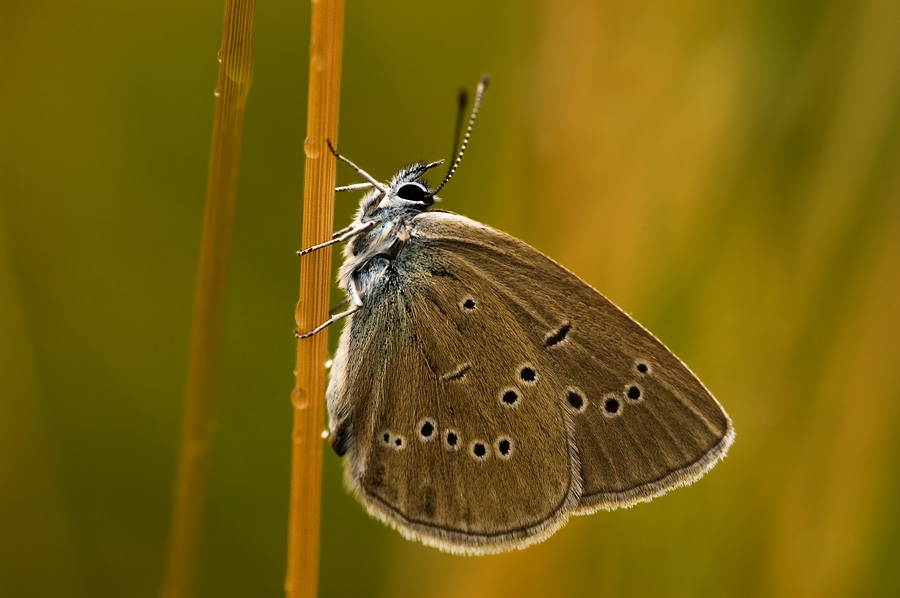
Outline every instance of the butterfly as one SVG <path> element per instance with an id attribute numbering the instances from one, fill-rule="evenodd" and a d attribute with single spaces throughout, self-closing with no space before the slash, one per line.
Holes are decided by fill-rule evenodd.
<path id="1" fill-rule="evenodd" d="M 344 318 L 345 324 L 330 372 L 327 394 L 331 446 L 344 461 L 346 483 L 370 513 L 408 537 L 453 553 L 484 554 L 525 547 L 548 537 L 574 515 L 632 505 L 698 479 L 726 454 L 735 434 L 726 412 L 693 373 L 654 336 L 588 284 L 540 252 L 512 236 L 455 213 L 433 209 L 436 194 L 452 176 L 466 148 L 488 81 L 480 82 L 462 146 L 440 187 L 430 188 L 422 177 L 443 161 L 414 164 L 399 171 L 389 183 L 380 182 L 329 147 L 367 182 L 338 189 L 367 189 L 353 223 L 328 242 L 300 253 L 347 241 L 338 278 L 351 306 L 300 338 L 311 335 Z"/>

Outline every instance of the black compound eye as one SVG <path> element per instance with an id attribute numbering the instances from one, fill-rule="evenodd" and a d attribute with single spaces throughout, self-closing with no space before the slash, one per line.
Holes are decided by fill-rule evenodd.
<path id="1" fill-rule="evenodd" d="M 429 205 L 433 202 L 433 198 L 422 185 L 415 183 L 407 183 L 400 186 L 397 190 L 396 195 L 400 198 L 409 201 L 424 203 Z"/>

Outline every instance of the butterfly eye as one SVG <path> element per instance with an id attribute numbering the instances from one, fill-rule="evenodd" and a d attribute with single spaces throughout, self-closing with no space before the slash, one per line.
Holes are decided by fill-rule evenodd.
<path id="1" fill-rule="evenodd" d="M 433 196 L 427 191 L 423 185 L 416 183 L 407 183 L 400 186 L 397 190 L 396 195 L 401 199 L 413 202 L 422 203 L 430 206 L 433 202 Z"/>

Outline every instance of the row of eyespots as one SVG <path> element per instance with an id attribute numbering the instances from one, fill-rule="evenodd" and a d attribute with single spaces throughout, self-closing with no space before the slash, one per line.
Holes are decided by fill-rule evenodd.
<path id="1" fill-rule="evenodd" d="M 396 435 L 386 431 L 382 434 L 381 441 L 382 445 L 388 448 L 399 451 L 405 449 L 406 443 L 404 437 L 400 435 Z"/>
<path id="2" fill-rule="evenodd" d="M 498 437 L 493 444 L 494 452 L 499 459 L 503 460 L 507 460 L 512 456 L 513 450 L 513 443 L 508 437 Z M 469 450 L 472 457 L 479 461 L 485 461 L 490 457 L 490 453 L 485 442 L 481 440 L 473 440 L 469 446 Z"/>
<path id="3" fill-rule="evenodd" d="M 508 437 L 500 436 L 493 444 L 497 457 L 505 460 L 511 457 L 513 450 L 513 443 Z M 399 451 L 406 447 L 404 436 L 386 431 L 382 435 L 381 440 L 384 447 Z M 435 424 L 430 418 L 425 418 L 418 426 L 419 437 L 422 442 L 429 442 L 437 436 Z M 469 444 L 469 451 L 472 457 L 479 461 L 485 461 L 490 455 L 485 441 L 476 439 Z M 449 452 L 457 451 L 461 443 L 458 432 L 452 429 L 446 429 L 443 436 L 443 445 Z"/>
<path id="4" fill-rule="evenodd" d="M 577 413 L 583 413 L 587 406 L 587 400 L 583 392 L 579 389 L 575 387 L 570 387 L 566 389 L 566 399 L 570 408 Z M 615 417 L 619 415 L 623 404 L 619 396 L 614 393 L 609 393 L 602 399 L 602 406 L 604 414 L 609 417 Z M 634 403 L 640 402 L 643 397 L 643 392 L 640 386 L 634 383 L 625 387 L 623 395 L 629 402 Z M 640 363 L 638 369 L 642 365 L 646 367 L 646 364 Z"/>
<path id="5" fill-rule="evenodd" d="M 568 387 L 566 390 L 566 399 L 570 409 L 576 413 L 583 413 L 587 407 L 588 401 L 583 391 L 576 387 Z M 619 400 L 615 395 L 609 394 L 604 397 L 602 402 L 603 414 L 609 417 L 614 417 L 619 414 L 621 405 Z"/>
<path id="6" fill-rule="evenodd" d="M 502 436 L 497 438 L 493 444 L 493 447 L 497 457 L 504 460 L 509 459 L 513 451 L 513 443 L 508 437 Z M 489 449 L 486 442 L 479 439 L 475 439 L 469 443 L 469 454 L 478 461 L 485 461 L 490 455 Z M 452 452 L 458 450 L 462 443 L 459 435 L 457 431 L 453 429 L 448 429 L 444 431 L 443 444 L 445 449 Z"/>
<path id="7" fill-rule="evenodd" d="M 522 392 L 515 386 L 509 386 L 500 390 L 498 397 L 502 406 L 509 408 L 516 408 L 520 399 L 522 398 Z M 520 380 L 527 386 L 535 385 L 538 379 L 538 374 L 532 366 L 526 364 L 518 368 L 518 373 Z"/>

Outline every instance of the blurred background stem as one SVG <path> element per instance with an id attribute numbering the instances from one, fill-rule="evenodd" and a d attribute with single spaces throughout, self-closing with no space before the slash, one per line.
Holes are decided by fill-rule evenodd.
<path id="1" fill-rule="evenodd" d="M 325 386 L 325 364 L 327 357 L 327 332 L 298 341 L 294 388 L 291 397 L 294 409 L 292 464 L 287 576 L 285 590 L 289 598 L 316 597 L 318 568 L 322 462 L 323 399 Z M 308 247 L 331 239 L 334 215 L 335 160 L 325 142 L 337 143 L 344 5 L 342 0 L 313 0 L 312 7 L 305 165 L 302 246 Z M 301 266 L 300 291 L 295 316 L 298 331 L 309 331 L 327 319 L 331 269 L 331 250 L 321 250 L 304 256 Z"/>
<path id="2" fill-rule="evenodd" d="M 255 0 L 226 0 L 222 45 L 219 55 L 219 69 L 202 238 L 195 299 L 188 368 L 184 418 L 171 521 L 168 559 L 162 594 L 163 598 L 179 598 L 193 595 L 195 590 L 209 473 L 211 440 L 214 427 L 213 400 L 221 340 L 227 270 L 233 227 L 245 108 L 253 73 L 253 43 L 252 34 Z"/>

